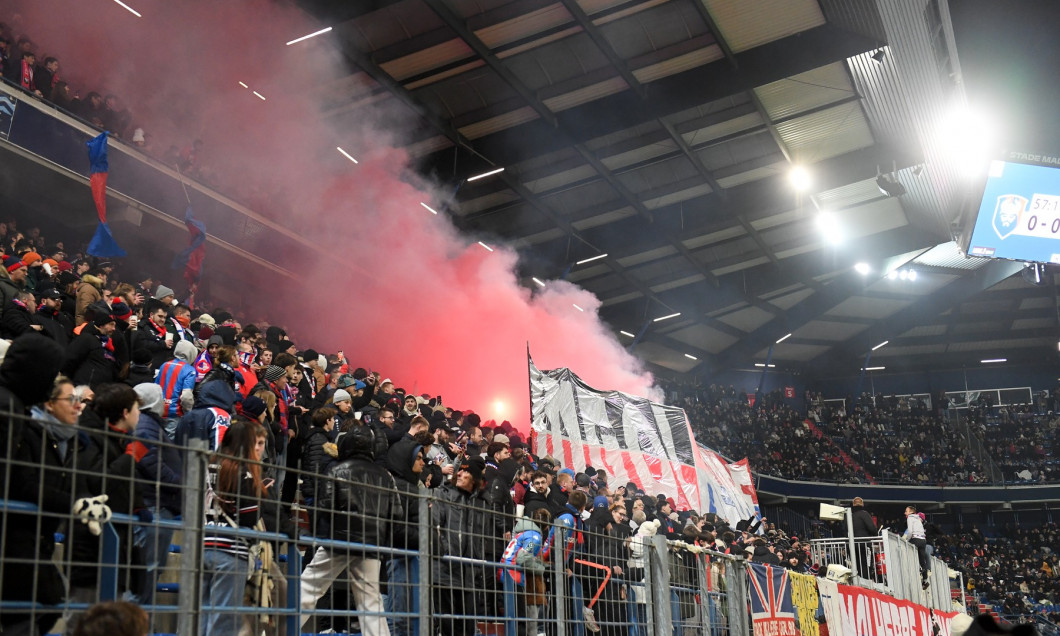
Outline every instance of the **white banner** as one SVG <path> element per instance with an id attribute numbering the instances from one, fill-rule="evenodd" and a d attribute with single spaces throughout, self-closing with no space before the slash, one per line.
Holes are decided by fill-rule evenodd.
<path id="1" fill-rule="evenodd" d="M 716 513 L 734 523 L 753 515 L 753 507 L 744 503 L 740 488 L 733 481 L 725 461 L 711 451 L 704 451 L 696 444 L 683 409 L 663 405 L 617 391 L 600 391 L 588 386 L 567 368 L 540 371 L 529 359 L 533 452 L 539 456 L 553 455 L 565 466 L 583 472 L 587 466 L 606 470 L 612 477 L 608 482 L 618 485 L 633 482 L 649 494 L 673 497 L 680 508 Z"/>
<path id="2" fill-rule="evenodd" d="M 936 633 L 940 636 L 950 636 L 952 620 L 959 612 L 944 612 L 892 597 L 864 588 L 838 584 L 832 580 L 818 579 L 818 589 L 830 634 L 848 634 L 862 636 L 904 636 Z"/>

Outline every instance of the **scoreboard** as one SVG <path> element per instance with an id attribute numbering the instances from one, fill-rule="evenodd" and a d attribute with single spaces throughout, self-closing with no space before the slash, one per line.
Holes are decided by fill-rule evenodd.
<path id="1" fill-rule="evenodd" d="M 1007 160 L 996 160 L 991 163 L 975 222 L 967 246 L 967 255 L 1046 263 L 1060 263 L 1060 162 L 1057 158 L 1019 153 L 1010 153 Z"/>

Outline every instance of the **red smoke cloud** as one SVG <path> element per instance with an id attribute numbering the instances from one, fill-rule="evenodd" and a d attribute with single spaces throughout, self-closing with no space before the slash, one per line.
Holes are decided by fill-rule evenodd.
<path id="1" fill-rule="evenodd" d="M 434 216 L 419 203 L 440 207 L 429 186 L 408 172 L 405 153 L 390 146 L 403 132 L 393 113 L 364 113 L 359 128 L 336 130 L 320 114 L 322 100 L 334 101 L 330 82 L 346 73 L 326 36 L 290 47 L 283 43 L 321 27 L 294 7 L 270 2 L 243 0 L 127 0 L 144 18 L 137 18 L 109 0 L 13 0 L 5 3 L 3 17 L 17 34 L 31 36 L 39 56 L 52 55 L 61 60 L 60 75 L 84 95 L 90 90 L 117 93 L 134 113 L 134 123 L 155 136 L 159 156 L 171 142 L 183 147 L 198 137 L 206 142 L 208 160 L 229 190 L 286 192 L 285 201 L 272 196 L 273 216 L 320 246 L 306 253 L 302 285 L 260 290 L 260 308 L 268 317 L 279 316 L 302 348 L 344 352 L 354 364 L 377 370 L 411 392 L 443 395 L 446 404 L 509 421 L 525 431 L 528 419 L 527 343 L 539 368 L 568 366 L 595 387 L 654 397 L 651 376 L 617 342 L 596 315 L 597 298 L 572 284 L 555 281 L 542 290 L 530 291 L 516 282 L 514 252 L 496 244 L 492 253 L 456 231 L 444 215 Z M 355 166 L 335 151 L 339 144 L 361 162 Z M 210 268 L 207 254 L 205 277 L 224 275 Z M 174 250 L 182 248 L 186 237 L 174 237 Z M 249 92 L 256 89 L 268 99 L 259 100 Z"/>

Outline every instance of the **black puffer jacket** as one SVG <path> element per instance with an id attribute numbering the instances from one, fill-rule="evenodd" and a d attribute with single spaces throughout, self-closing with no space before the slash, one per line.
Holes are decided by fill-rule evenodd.
<path id="1" fill-rule="evenodd" d="M 77 384 L 86 384 L 94 388 L 101 384 L 113 382 L 117 379 L 119 370 L 118 354 L 117 350 L 120 337 L 116 332 L 111 339 L 114 351 L 106 350 L 100 339 L 100 333 L 94 324 L 88 323 L 68 347 L 63 368 L 63 372 Z"/>
<path id="2" fill-rule="evenodd" d="M 333 511 L 330 524 L 332 539 L 377 546 L 390 546 L 394 544 L 392 531 L 396 521 L 403 520 L 404 514 L 401 499 L 394 479 L 387 470 L 374 461 L 373 447 L 375 435 L 371 428 L 362 426 L 350 431 L 340 441 L 338 462 L 329 469 L 321 490 L 322 494 L 321 507 Z"/>
<path id="3" fill-rule="evenodd" d="M 301 465 L 303 470 L 301 491 L 304 497 L 315 505 L 320 496 L 320 483 L 319 475 L 324 475 L 335 460 L 324 449 L 324 445 L 330 441 L 329 434 L 322 427 L 312 427 L 305 440 L 302 452 L 302 461 Z"/>
<path id="4" fill-rule="evenodd" d="M 385 465 L 394 478 L 400 494 L 404 516 L 400 521 L 394 524 L 393 535 L 394 546 L 414 550 L 419 549 L 419 536 L 418 527 L 420 516 L 420 500 L 418 496 L 420 488 L 420 476 L 412 471 L 415 455 L 421 452 L 422 447 L 412 438 L 406 435 L 398 440 L 393 446 L 388 449 Z"/>
<path id="5" fill-rule="evenodd" d="M 473 582 L 474 575 L 472 566 L 450 561 L 444 561 L 436 557 L 443 555 L 473 558 L 482 558 L 478 553 L 479 538 L 473 535 L 471 531 L 479 514 L 476 504 L 480 502 L 475 495 L 459 489 L 447 481 L 438 491 L 438 497 L 431 505 L 431 523 L 434 533 L 436 558 L 432 569 L 434 583 L 441 586 L 469 589 Z"/>

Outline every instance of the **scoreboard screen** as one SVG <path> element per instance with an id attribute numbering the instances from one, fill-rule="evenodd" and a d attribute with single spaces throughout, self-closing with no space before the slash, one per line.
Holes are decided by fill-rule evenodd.
<path id="1" fill-rule="evenodd" d="M 981 202 L 966 252 L 971 256 L 990 257 L 1032 262 L 1060 263 L 1060 167 L 1044 165 L 1022 161 L 997 161 L 991 163 Z M 1032 162 L 1040 157 L 1026 156 Z"/>

